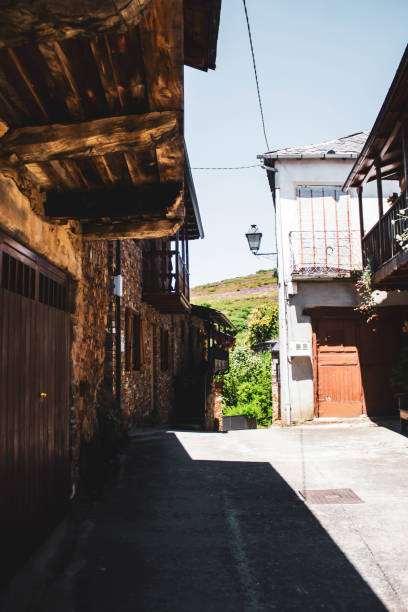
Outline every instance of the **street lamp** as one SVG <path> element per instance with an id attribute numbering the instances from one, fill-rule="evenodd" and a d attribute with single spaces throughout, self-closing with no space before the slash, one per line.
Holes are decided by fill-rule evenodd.
<path id="1" fill-rule="evenodd" d="M 258 229 L 257 225 L 251 225 L 249 229 L 245 235 L 248 241 L 249 248 L 251 252 L 255 255 L 263 256 L 264 255 L 276 255 L 276 252 L 268 253 L 258 253 L 260 246 L 262 237 L 262 233 Z"/>

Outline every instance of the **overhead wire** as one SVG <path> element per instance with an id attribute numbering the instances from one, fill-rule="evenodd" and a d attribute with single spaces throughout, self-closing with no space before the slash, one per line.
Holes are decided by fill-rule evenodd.
<path id="1" fill-rule="evenodd" d="M 239 166 L 229 167 L 193 167 L 190 169 L 195 170 L 238 170 L 257 167 L 262 167 L 262 164 L 254 164 L 250 165 Z"/>
<path id="2" fill-rule="evenodd" d="M 254 46 L 252 40 L 251 27 L 249 23 L 249 19 L 246 0 L 242 0 L 244 4 L 245 15 L 248 31 L 249 43 L 251 48 L 252 62 L 254 69 L 256 88 L 258 95 L 259 108 L 261 115 L 262 128 L 267 149 L 269 152 L 269 145 L 268 138 L 266 134 L 265 120 L 263 110 L 261 94 L 261 91 L 259 86 L 258 73 L 256 66 Z M 192 167 L 191 170 L 243 170 L 249 168 L 258 168 L 265 167 L 261 164 L 252 164 L 248 166 L 218 166 L 212 167 L 206 166 L 196 167 Z"/>
<path id="3" fill-rule="evenodd" d="M 266 130 L 263 109 L 262 101 L 261 97 L 258 77 L 255 56 L 250 25 L 248 13 L 247 9 L 246 0 L 243 0 L 248 32 L 249 39 L 251 50 L 254 71 L 259 104 L 260 111 L 263 130 L 266 145 L 269 152 L 269 145 Z"/>

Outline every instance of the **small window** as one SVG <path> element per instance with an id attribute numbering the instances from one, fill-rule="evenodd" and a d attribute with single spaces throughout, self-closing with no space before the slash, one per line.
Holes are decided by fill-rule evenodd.
<path id="1" fill-rule="evenodd" d="M 39 275 L 39 301 L 50 306 L 63 310 L 66 310 L 66 287 L 41 273 Z"/>
<path id="2" fill-rule="evenodd" d="M 169 341 L 169 331 L 162 329 L 160 331 L 160 350 L 161 368 L 163 371 L 168 370 L 170 366 Z"/>
<path id="3" fill-rule="evenodd" d="M 144 349 L 143 328 L 140 315 L 128 308 L 126 311 L 126 369 L 129 371 L 136 371 L 140 369 L 144 361 Z"/>
<path id="4" fill-rule="evenodd" d="M 35 299 L 35 270 L 21 261 L 4 252 L 3 255 L 2 287 L 10 291 L 31 299 Z"/>

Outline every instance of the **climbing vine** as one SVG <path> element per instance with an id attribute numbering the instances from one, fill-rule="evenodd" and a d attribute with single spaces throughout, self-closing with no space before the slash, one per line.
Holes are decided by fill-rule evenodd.
<path id="1" fill-rule="evenodd" d="M 355 287 L 360 299 L 360 304 L 354 309 L 364 315 L 368 324 L 373 320 L 379 318 L 377 310 L 377 304 L 374 299 L 373 294 L 374 289 L 373 286 L 373 270 L 370 262 L 368 262 L 361 272 L 360 276 L 356 282 Z"/>

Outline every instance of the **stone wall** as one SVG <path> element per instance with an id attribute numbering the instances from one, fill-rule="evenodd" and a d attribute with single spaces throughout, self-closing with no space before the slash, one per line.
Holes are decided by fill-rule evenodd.
<path id="1" fill-rule="evenodd" d="M 68 275 L 70 288 L 71 342 L 71 445 L 75 477 L 81 448 L 92 448 L 99 445 L 98 438 L 101 434 L 101 415 L 120 420 L 127 427 L 171 422 L 174 405 L 174 377 L 193 371 L 206 379 L 206 426 L 213 430 L 215 396 L 214 381 L 209 379 L 203 368 L 206 356 L 205 324 L 199 318 L 184 314 L 163 314 L 142 300 L 142 254 L 143 242 L 133 240 L 120 240 L 120 272 L 123 278 L 123 297 L 113 296 L 114 277 L 118 266 L 116 241 L 87 241 L 82 238 L 79 224 L 75 222 L 62 224 L 52 222 L 44 216 L 42 195 L 25 181 L 19 182 L 16 177 L 0 175 L 0 228 L 12 237 L 43 257 Z M 130 309 L 141 316 L 144 341 L 144 360 L 139 370 L 130 372 L 126 366 L 126 339 L 125 335 L 126 309 Z M 160 329 L 169 331 L 170 361 L 168 369 L 162 370 L 160 355 Z M 120 309 L 120 351 L 117 346 L 117 318 Z M 120 389 L 118 389 L 117 367 L 120 363 Z"/>
<path id="2" fill-rule="evenodd" d="M 182 367 L 186 347 L 185 340 L 185 333 L 187 315 L 179 314 L 162 314 L 142 299 L 143 265 L 142 255 L 143 241 L 123 240 L 120 245 L 120 270 L 123 280 L 123 295 L 120 299 L 121 349 L 119 357 L 121 368 L 121 384 L 120 401 L 123 417 L 128 426 L 150 425 L 154 423 L 167 423 L 171 420 L 174 400 L 174 376 Z M 131 371 L 126 368 L 126 309 L 130 309 L 141 317 L 144 345 L 144 360 L 139 370 Z M 111 324 L 108 334 L 110 335 L 109 348 L 111 357 L 106 364 L 106 380 L 112 380 L 112 391 L 116 395 L 116 309 L 119 302 L 112 296 L 110 300 Z M 162 369 L 160 355 L 160 329 L 168 331 L 169 335 L 170 354 L 169 367 L 166 371 Z M 112 280 L 116 270 L 116 245 L 111 244 L 110 276 Z"/>

